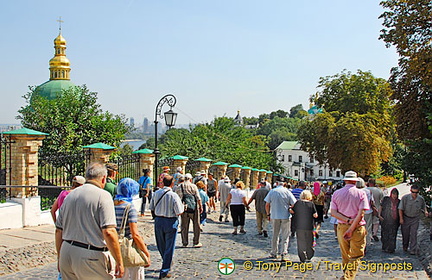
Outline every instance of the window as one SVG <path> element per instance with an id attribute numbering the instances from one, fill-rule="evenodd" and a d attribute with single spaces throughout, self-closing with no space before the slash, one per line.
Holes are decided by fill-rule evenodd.
<path id="1" fill-rule="evenodd" d="M 336 177 L 340 177 L 341 174 L 340 171 L 336 171 Z"/>
<path id="2" fill-rule="evenodd" d="M 312 155 L 310 158 L 310 163 L 314 163 L 314 157 Z"/>
<path id="3" fill-rule="evenodd" d="M 329 177 L 332 177 L 333 175 L 333 171 L 331 169 L 329 172 Z"/>
<path id="4" fill-rule="evenodd" d="M 282 155 L 281 161 L 284 162 L 285 160 L 285 155 Z"/>
<path id="5" fill-rule="evenodd" d="M 299 170 L 295 170 L 294 173 L 295 173 L 294 176 L 297 177 L 299 176 L 298 171 Z"/>
<path id="6" fill-rule="evenodd" d="M 288 155 L 288 162 L 292 162 L 292 155 Z"/>
<path id="7" fill-rule="evenodd" d="M 299 156 L 299 162 L 303 162 L 303 160 L 302 156 Z"/>
<path id="8" fill-rule="evenodd" d="M 323 170 L 319 170 L 319 176 L 322 177 L 323 175 Z"/>
<path id="9" fill-rule="evenodd" d="M 314 176 L 314 170 L 312 169 L 310 169 L 310 176 Z"/>

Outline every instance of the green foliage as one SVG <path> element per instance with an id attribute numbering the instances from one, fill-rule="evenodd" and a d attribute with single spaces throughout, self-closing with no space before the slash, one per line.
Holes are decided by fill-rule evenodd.
<path id="1" fill-rule="evenodd" d="M 340 74 L 332 76 L 321 78 L 318 87 L 322 89 L 312 99 L 318 106 L 324 108 L 325 112 L 317 115 L 311 120 L 303 124 L 298 131 L 298 136 L 303 148 L 312 155 L 321 163 L 328 162 L 333 169 L 339 168 L 343 170 L 355 170 L 363 175 L 368 175 L 377 171 L 382 161 L 387 161 L 392 153 L 390 142 L 393 129 L 393 122 L 390 114 L 391 110 L 389 97 L 391 92 L 389 86 L 385 80 L 373 77 L 371 73 L 358 70 L 356 74 L 344 71 Z"/>
<path id="2" fill-rule="evenodd" d="M 273 158 L 266 145 L 265 137 L 260 135 L 255 135 L 250 131 L 243 127 L 235 126 L 233 119 L 222 117 L 214 119 L 211 123 L 201 124 L 189 129 L 170 129 L 160 138 L 160 150 L 164 156 L 173 156 L 177 154 L 187 156 L 192 159 L 202 157 L 210 158 L 216 161 L 224 161 L 230 163 L 236 163 L 242 165 L 246 165 L 257 168 L 267 168 L 272 164 Z"/>
<path id="3" fill-rule="evenodd" d="M 101 105 L 97 103 L 97 93 L 91 92 L 84 86 L 75 86 L 61 92 L 55 100 L 49 100 L 39 96 L 36 91 L 36 87 L 30 87 L 30 92 L 23 97 L 26 101 L 26 105 L 20 108 L 18 118 L 24 127 L 47 133 L 41 152 L 51 155 L 60 155 L 77 154 L 81 152 L 83 146 L 100 142 L 114 146 L 119 146 L 128 130 L 125 117 L 112 114 L 101 110 Z M 73 176 L 74 171 L 74 167 L 69 167 L 68 170 Z"/>
<path id="4" fill-rule="evenodd" d="M 398 135 L 404 142 L 407 148 L 407 154 L 404 160 L 404 169 L 411 174 L 415 174 L 421 184 L 425 187 L 432 183 L 432 167 L 431 154 L 432 128 L 431 124 L 432 108 L 432 43 L 432 2 L 428 0 L 388 0 L 380 2 L 386 11 L 379 17 L 383 20 L 383 27 L 380 37 L 386 43 L 387 47 L 394 46 L 399 55 L 398 67 L 392 68 L 390 82 L 394 92 L 392 97 L 395 101 L 395 113 Z"/>
<path id="5" fill-rule="evenodd" d="M 292 118 L 300 118 L 300 119 L 306 116 L 307 116 L 307 111 L 304 110 L 302 104 L 298 104 L 290 109 L 289 117 Z"/>

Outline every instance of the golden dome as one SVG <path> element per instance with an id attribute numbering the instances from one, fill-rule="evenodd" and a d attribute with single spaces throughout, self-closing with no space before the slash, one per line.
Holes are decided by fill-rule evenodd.
<path id="1" fill-rule="evenodd" d="M 64 56 L 54 56 L 49 62 L 50 68 L 55 67 L 69 68 L 70 64 L 70 62 L 68 58 Z"/>
<path id="2" fill-rule="evenodd" d="M 67 43 L 63 36 L 60 33 L 54 40 L 54 45 L 66 45 Z"/>

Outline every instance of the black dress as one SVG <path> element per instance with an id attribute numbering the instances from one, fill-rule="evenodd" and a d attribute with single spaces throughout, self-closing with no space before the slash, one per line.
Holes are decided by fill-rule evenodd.
<path id="1" fill-rule="evenodd" d="M 398 199 L 393 201 L 390 197 L 386 196 L 383 200 L 381 204 L 382 209 L 381 214 L 384 220 L 380 221 L 381 227 L 381 232 L 382 250 L 386 252 L 393 253 L 396 248 L 396 242 L 397 234 L 399 226 L 399 214 L 397 208 L 400 200 Z"/>
<path id="2" fill-rule="evenodd" d="M 314 204 L 310 201 L 299 200 L 294 204 L 293 211 L 296 213 L 292 216 L 296 225 L 297 242 L 298 254 L 301 262 L 306 262 L 304 261 L 309 260 L 314 256 L 313 239 L 313 225 L 314 221 L 313 214 L 317 212 Z"/>

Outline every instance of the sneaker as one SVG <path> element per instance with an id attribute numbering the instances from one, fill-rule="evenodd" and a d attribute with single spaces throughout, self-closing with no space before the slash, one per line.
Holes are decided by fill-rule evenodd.
<path id="1" fill-rule="evenodd" d="M 164 276 L 160 275 L 159 278 L 160 279 L 170 278 L 173 276 L 169 273 Z"/>
<path id="2" fill-rule="evenodd" d="M 195 248 L 199 248 L 203 246 L 202 243 L 199 243 L 192 246 Z"/>
<path id="3" fill-rule="evenodd" d="M 268 237 L 268 235 L 267 231 L 263 231 L 263 235 L 264 237 Z"/>
<path id="4" fill-rule="evenodd" d="M 241 234 L 246 234 L 246 231 L 242 229 L 240 231 Z"/>
<path id="5" fill-rule="evenodd" d="M 379 240 L 379 238 L 375 235 L 372 236 L 372 237 L 375 242 L 378 242 Z"/>
<path id="6" fill-rule="evenodd" d="M 223 216 L 221 214 L 219 217 L 219 222 L 222 222 L 223 218 Z"/>
<path id="7" fill-rule="evenodd" d="M 237 231 L 232 232 L 233 235 L 237 235 L 238 234 Z"/>

